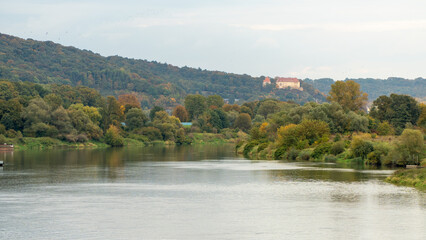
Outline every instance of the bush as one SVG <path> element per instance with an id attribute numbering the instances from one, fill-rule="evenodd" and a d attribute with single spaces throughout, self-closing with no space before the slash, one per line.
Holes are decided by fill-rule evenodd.
<path id="1" fill-rule="evenodd" d="M 405 129 L 402 134 L 399 138 L 400 143 L 398 147 L 398 148 L 403 154 L 403 156 L 406 162 L 406 164 L 419 164 L 420 161 L 425 154 L 425 148 L 422 131 L 410 129 Z"/>
<path id="2" fill-rule="evenodd" d="M 250 141 L 244 148 L 243 152 L 244 156 L 248 156 L 248 155 L 253 148 L 259 144 L 259 141 L 255 140 L 254 141 Z"/>
<path id="3" fill-rule="evenodd" d="M 341 135 L 340 134 L 336 134 L 336 135 L 333 140 L 335 142 L 337 142 L 341 140 Z"/>
<path id="4" fill-rule="evenodd" d="M 6 127 L 2 124 L 0 124 L 0 134 L 5 134 L 6 132 Z"/>
<path id="5" fill-rule="evenodd" d="M 323 155 L 329 152 L 331 148 L 331 143 L 323 143 L 319 145 L 318 145 L 314 150 L 311 156 L 312 157 L 316 159 L 318 159 Z"/>
<path id="6" fill-rule="evenodd" d="M 160 130 L 158 128 L 152 127 L 143 127 L 145 128 L 141 128 L 134 132 L 137 134 L 140 134 L 145 136 L 149 138 L 151 141 L 158 140 L 163 140 L 163 137 Z"/>
<path id="7" fill-rule="evenodd" d="M 149 142 L 149 138 L 147 136 L 136 134 L 129 134 L 128 137 L 129 138 L 137 140 L 143 142 Z"/>
<path id="8" fill-rule="evenodd" d="M 284 156 L 287 150 L 287 147 L 283 146 L 282 146 L 278 148 L 277 148 L 275 152 L 274 153 L 274 159 L 279 160 L 283 159 Z"/>
<path id="9" fill-rule="evenodd" d="M 293 148 L 288 151 L 286 153 L 284 158 L 287 160 L 291 161 L 295 161 L 297 158 L 299 154 L 299 150 Z"/>
<path id="10" fill-rule="evenodd" d="M 305 149 L 300 151 L 298 156 L 298 160 L 307 161 L 309 161 L 311 157 L 312 151 L 312 150 Z"/>
<path id="11" fill-rule="evenodd" d="M 123 146 L 124 144 L 124 140 L 122 136 L 120 135 L 119 130 L 118 128 L 112 125 L 111 125 L 109 129 L 107 131 L 105 135 L 105 142 L 110 145 L 113 146 Z"/>
<path id="12" fill-rule="evenodd" d="M 6 138 L 3 134 L 0 134 L 0 144 L 2 144 L 6 143 L 7 139 Z"/>
<path id="13" fill-rule="evenodd" d="M 367 156 L 367 161 L 366 159 L 365 164 L 370 165 L 376 165 L 376 166 L 381 164 L 381 156 L 378 152 L 374 151 L 372 152 L 370 152 Z"/>
<path id="14" fill-rule="evenodd" d="M 335 162 L 337 161 L 337 157 L 333 155 L 328 154 L 328 155 L 325 156 L 324 159 L 325 162 Z"/>
<path id="15" fill-rule="evenodd" d="M 334 155 L 337 155 L 344 152 L 345 150 L 345 144 L 346 146 L 345 142 L 341 141 L 340 141 L 333 143 L 330 149 L 330 153 Z"/>
<path id="16" fill-rule="evenodd" d="M 15 130 L 11 129 L 10 129 L 6 131 L 6 137 L 10 138 L 14 138 L 17 137 L 17 132 Z"/>
<path id="17" fill-rule="evenodd" d="M 260 152 L 268 147 L 269 143 L 270 142 L 266 142 L 259 144 L 257 151 L 258 152 Z"/>
<path id="18" fill-rule="evenodd" d="M 363 159 L 365 159 L 369 153 L 373 151 L 374 149 L 373 145 L 371 142 L 363 140 L 364 139 L 358 138 L 354 138 L 354 139 L 351 144 L 351 149 L 355 157 L 360 157 Z"/>
<path id="19" fill-rule="evenodd" d="M 395 134 L 395 131 L 390 123 L 386 121 L 383 122 L 378 124 L 377 131 L 378 135 L 384 136 L 387 135 L 391 135 Z"/>
<path id="20" fill-rule="evenodd" d="M 382 159 L 382 165 L 390 166 L 395 165 L 403 165 L 404 161 L 404 160 L 400 151 L 395 148 L 391 149 L 387 156 Z"/>

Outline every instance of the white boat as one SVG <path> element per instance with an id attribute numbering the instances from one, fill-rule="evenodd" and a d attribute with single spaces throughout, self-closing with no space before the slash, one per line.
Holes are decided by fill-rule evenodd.
<path id="1" fill-rule="evenodd" d="M 3 166 L 3 161 L 0 161 L 0 167 Z"/>

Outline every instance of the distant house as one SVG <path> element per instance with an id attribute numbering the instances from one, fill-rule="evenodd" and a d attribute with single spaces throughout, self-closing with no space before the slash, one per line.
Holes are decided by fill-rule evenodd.
<path id="1" fill-rule="evenodd" d="M 265 87 L 267 85 L 271 84 L 270 78 L 268 77 L 266 77 L 263 81 L 263 87 Z"/>
<path id="2" fill-rule="evenodd" d="M 288 88 L 296 89 L 302 91 L 303 91 L 303 88 L 300 87 L 300 83 L 299 79 L 295 78 L 286 78 L 276 77 L 276 87 L 280 89 L 284 89 L 290 87 Z"/>

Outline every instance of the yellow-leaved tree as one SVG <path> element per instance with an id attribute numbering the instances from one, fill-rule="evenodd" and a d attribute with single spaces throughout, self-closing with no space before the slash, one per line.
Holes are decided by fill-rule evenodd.
<path id="1" fill-rule="evenodd" d="M 347 81 L 338 81 L 331 85 L 331 89 L 327 98 L 330 102 L 336 102 L 341 105 L 344 109 L 349 110 L 355 111 L 363 109 L 366 106 L 368 98 L 368 94 L 361 91 L 359 84 L 351 80 Z"/>

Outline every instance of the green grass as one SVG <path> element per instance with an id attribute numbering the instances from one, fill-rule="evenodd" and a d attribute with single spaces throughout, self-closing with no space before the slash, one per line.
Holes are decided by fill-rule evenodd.
<path id="1" fill-rule="evenodd" d="M 396 171 L 393 175 L 386 178 L 386 182 L 402 186 L 405 186 L 414 187 L 420 190 L 425 191 L 426 191 L 426 168 L 421 168 L 419 169 L 404 169 Z"/>

